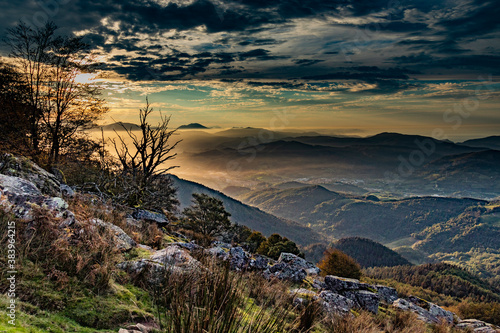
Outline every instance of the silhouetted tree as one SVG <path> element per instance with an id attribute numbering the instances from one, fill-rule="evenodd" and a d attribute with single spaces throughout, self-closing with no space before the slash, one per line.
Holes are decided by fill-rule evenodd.
<path id="1" fill-rule="evenodd" d="M 80 130 L 93 124 L 107 109 L 104 105 L 104 101 L 99 98 L 101 89 L 89 83 L 78 82 L 78 74 L 95 72 L 88 47 L 80 37 L 56 36 L 57 27 L 51 21 L 41 28 L 33 29 L 22 22 L 16 27 L 8 30 L 7 42 L 11 49 L 11 56 L 14 60 L 14 64 L 19 70 L 21 79 L 27 88 L 26 101 L 30 108 L 25 120 L 29 125 L 30 147 L 36 159 L 42 150 L 47 149 L 48 165 L 57 164 L 62 150 L 72 145 Z"/>
<path id="2" fill-rule="evenodd" d="M 203 194 L 193 193 L 193 205 L 184 209 L 183 214 L 186 218 L 184 225 L 185 227 L 190 229 L 205 236 L 212 237 L 217 236 L 231 229 L 232 226 L 229 218 L 231 214 L 226 211 L 222 201 L 216 198 Z"/>
<path id="3" fill-rule="evenodd" d="M 146 98 L 146 107 L 139 110 L 140 132 L 138 133 L 122 124 L 126 137 L 123 137 L 116 132 L 118 139 L 112 141 L 121 166 L 121 174 L 118 180 L 122 187 L 120 194 L 115 198 L 126 204 L 133 206 L 141 206 L 149 209 L 173 211 L 179 202 L 175 197 L 176 191 L 170 178 L 165 173 L 179 166 L 166 166 L 164 163 L 175 158 L 177 154 L 171 152 L 181 140 L 171 143 L 171 137 L 176 130 L 169 130 L 170 117 L 161 116 L 160 121 L 156 126 L 152 126 L 147 119 L 154 112 Z M 131 144 L 126 142 L 127 137 L 131 140 Z"/>

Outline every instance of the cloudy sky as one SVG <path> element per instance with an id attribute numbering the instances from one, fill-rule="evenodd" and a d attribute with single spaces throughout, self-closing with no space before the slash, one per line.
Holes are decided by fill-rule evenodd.
<path id="1" fill-rule="evenodd" d="M 0 27 L 2 31 L 17 24 L 20 19 L 37 26 L 48 19 L 53 20 L 64 33 L 84 36 L 101 62 L 105 80 L 100 82 L 112 111 L 106 120 L 135 121 L 138 107 L 143 106 L 146 95 L 165 114 L 171 114 L 173 125 L 195 122 L 221 127 L 246 126 L 330 129 L 340 134 L 368 134 L 385 131 L 430 135 L 440 133 L 451 138 L 500 134 L 499 92 L 500 56 L 500 1 L 460 0 L 441 1 L 345 0 L 322 1 L 317 0 L 109 0 L 1 0 Z"/>

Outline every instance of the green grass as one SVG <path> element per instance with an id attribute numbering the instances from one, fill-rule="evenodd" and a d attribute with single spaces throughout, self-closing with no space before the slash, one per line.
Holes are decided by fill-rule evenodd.
<path id="1" fill-rule="evenodd" d="M 111 332 L 108 330 L 99 330 L 82 326 L 70 319 L 60 314 L 41 310 L 27 303 L 19 302 L 16 314 L 16 325 L 14 326 L 8 323 L 9 317 L 7 317 L 6 307 L 7 307 L 9 300 L 5 295 L 0 295 L 0 332 L 18 332 L 22 333 L 43 332 L 57 333 L 74 332 L 90 333 L 97 332 Z"/>

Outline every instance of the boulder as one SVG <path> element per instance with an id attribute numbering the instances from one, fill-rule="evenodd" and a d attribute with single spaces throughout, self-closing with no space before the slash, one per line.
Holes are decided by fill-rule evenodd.
<path id="1" fill-rule="evenodd" d="M 190 251 L 200 250 L 203 249 L 203 248 L 195 243 L 191 242 L 172 242 L 174 243 L 170 243 L 169 246 L 176 245 Z"/>
<path id="2" fill-rule="evenodd" d="M 500 332 L 500 330 L 499 329 L 494 327 L 495 326 L 479 320 L 473 319 L 467 319 L 460 321 L 456 326 L 457 328 L 471 331 L 477 333 L 496 333 Z"/>
<path id="3" fill-rule="evenodd" d="M 363 290 L 357 290 L 355 291 L 348 291 L 344 293 L 345 297 L 353 301 L 355 305 L 355 307 L 377 314 L 378 312 L 380 298 L 378 294 L 369 291 Z"/>
<path id="4" fill-rule="evenodd" d="M 269 258 L 261 255 L 254 255 L 249 261 L 249 267 L 252 269 L 262 271 L 266 270 L 269 266 L 269 265 L 272 261 L 273 260 Z"/>
<path id="5" fill-rule="evenodd" d="M 61 195 L 62 193 L 63 197 L 74 198 L 75 196 L 75 191 L 69 186 L 65 184 L 61 184 L 60 187 Z"/>
<path id="6" fill-rule="evenodd" d="M 112 241 L 116 249 L 120 251 L 128 251 L 137 246 L 137 243 L 130 237 L 119 227 L 113 224 L 103 221 L 99 219 L 93 219 L 89 222 L 99 227 L 109 231 L 113 238 Z"/>
<path id="7" fill-rule="evenodd" d="M 138 220 L 144 220 L 150 222 L 155 222 L 159 224 L 168 224 L 169 222 L 167 218 L 164 214 L 159 213 L 146 210 L 138 209 L 137 209 L 132 213 L 132 217 Z"/>
<path id="8" fill-rule="evenodd" d="M 414 296 L 409 296 L 408 300 L 414 304 L 424 309 L 430 313 L 430 315 L 439 319 L 443 319 L 447 322 L 449 323 L 453 323 L 454 319 L 454 315 L 453 313 L 442 308 L 435 304 Z"/>
<path id="9" fill-rule="evenodd" d="M 421 320 L 429 324 L 437 323 L 441 322 L 440 321 L 437 317 L 432 315 L 430 312 L 419 306 L 409 301 L 400 298 L 393 302 L 392 306 L 398 309 L 405 311 L 410 311 L 416 313 L 419 320 Z"/>
<path id="10" fill-rule="evenodd" d="M 322 304 L 325 311 L 330 314 L 340 315 L 344 315 L 351 312 L 349 311 L 356 306 L 355 302 L 348 298 L 330 291 L 320 291 L 319 297 L 322 301 Z"/>
<path id="11" fill-rule="evenodd" d="M 250 254 L 240 247 L 232 247 L 229 252 L 230 261 L 230 265 L 231 269 L 238 270 L 238 271 L 242 270 L 246 270 L 249 266 L 250 258 Z"/>
<path id="12" fill-rule="evenodd" d="M 155 252 L 150 256 L 150 260 L 157 263 L 167 266 L 174 266 L 183 269 L 190 270 L 199 267 L 200 263 L 195 259 L 184 249 L 177 245 L 173 245 L 163 249 Z"/>
<path id="13" fill-rule="evenodd" d="M 299 289 L 293 289 L 288 292 L 293 296 L 293 305 L 298 308 L 302 308 L 310 303 L 311 300 L 316 299 L 317 299 L 317 296 L 316 292 L 307 289 L 301 288 L 297 288 Z"/>
<path id="14" fill-rule="evenodd" d="M 63 218 L 62 225 L 71 225 L 75 220 L 74 214 L 67 210 L 68 204 L 62 199 L 58 197 L 50 197 L 45 195 L 32 183 L 22 178 L 0 174 L 0 206 L 6 211 L 13 213 L 15 217 L 25 221 L 30 221 L 34 219 L 34 211 L 36 208 L 41 209 L 45 209 L 49 211 L 57 218 Z"/>
<path id="15" fill-rule="evenodd" d="M 229 258 L 229 250 L 219 247 L 213 247 L 205 251 L 209 254 L 219 259 L 224 260 L 228 260 Z"/>
<path id="16" fill-rule="evenodd" d="M 329 275 L 324 278 L 325 289 L 338 293 L 342 293 L 347 291 L 360 290 L 364 290 L 375 291 L 375 288 L 369 284 L 363 283 L 356 279 L 345 278 Z"/>
<path id="17" fill-rule="evenodd" d="M 315 267 L 312 263 L 308 262 L 302 258 L 290 253 L 281 253 L 281 254 L 277 262 L 264 271 L 264 276 L 267 278 L 275 277 L 281 279 L 290 280 L 290 281 L 299 283 L 303 281 L 307 276 L 309 274 L 315 275 L 319 273 L 319 269 Z"/>
<path id="18" fill-rule="evenodd" d="M 285 263 L 293 268 L 298 269 L 303 269 L 306 273 L 308 275 L 317 275 L 320 273 L 320 269 L 316 267 L 313 263 L 309 262 L 302 258 L 301 258 L 294 254 L 282 252 L 278 260 L 279 263 Z"/>
<path id="19" fill-rule="evenodd" d="M 387 286 L 379 285 L 374 285 L 375 289 L 376 289 L 381 301 L 382 301 L 388 304 L 392 304 L 393 302 L 399 298 L 396 289 Z"/>
<path id="20" fill-rule="evenodd" d="M 10 154 L 2 154 L 0 157 L 0 174 L 21 178 L 31 183 L 44 194 L 50 196 L 60 196 L 61 193 L 60 184 L 56 176 L 46 171 L 27 158 L 14 156 Z"/>

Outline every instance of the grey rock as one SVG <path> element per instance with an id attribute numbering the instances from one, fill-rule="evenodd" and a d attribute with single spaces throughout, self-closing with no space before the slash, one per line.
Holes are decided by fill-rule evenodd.
<path id="1" fill-rule="evenodd" d="M 141 244 L 138 244 L 137 246 L 142 249 L 152 252 L 155 250 L 149 246 Z"/>
<path id="2" fill-rule="evenodd" d="M 267 269 L 272 260 L 272 259 L 269 258 L 261 255 L 254 255 L 249 261 L 249 267 L 255 270 L 257 270 L 262 271 Z"/>
<path id="3" fill-rule="evenodd" d="M 224 260 L 228 260 L 229 258 L 229 250 L 227 250 L 223 248 L 216 246 L 218 247 L 213 247 L 207 250 L 206 252 L 211 255 L 219 259 Z"/>
<path id="4" fill-rule="evenodd" d="M 344 296 L 353 301 L 358 308 L 377 314 L 378 312 L 379 303 L 380 299 L 378 294 L 369 291 L 363 290 L 358 290 L 356 291 L 349 291 L 345 292 Z"/>
<path id="5" fill-rule="evenodd" d="M 280 255 L 278 262 L 286 263 L 288 265 L 294 268 L 300 269 L 304 269 L 307 275 L 317 275 L 320 273 L 320 269 L 316 267 L 313 263 L 309 262 L 302 258 L 301 258 L 294 254 L 282 252 Z"/>
<path id="6" fill-rule="evenodd" d="M 189 270 L 195 268 L 200 267 L 201 264 L 189 254 L 186 250 L 182 248 L 177 245 L 173 245 L 163 249 L 155 252 L 150 256 L 150 260 L 157 263 L 167 266 L 174 266 L 180 268 Z"/>
<path id="7" fill-rule="evenodd" d="M 61 192 L 64 197 L 73 198 L 75 197 L 75 192 L 71 187 L 66 184 L 61 184 L 60 187 Z"/>
<path id="8" fill-rule="evenodd" d="M 429 324 L 435 323 L 439 323 L 439 319 L 431 314 L 430 313 L 430 312 L 419 306 L 409 301 L 400 298 L 393 302 L 392 306 L 396 308 L 400 309 L 404 311 L 410 311 L 416 313 L 419 320 L 423 321 Z"/>
<path id="9" fill-rule="evenodd" d="M 337 293 L 341 293 L 346 291 L 359 290 L 376 290 L 373 286 L 364 283 L 360 283 L 360 281 L 356 279 L 344 278 L 336 276 L 329 275 L 325 277 L 324 281 L 326 289 Z"/>
<path id="10" fill-rule="evenodd" d="M 319 297 L 322 301 L 322 304 L 325 311 L 330 314 L 343 315 L 347 314 L 352 309 L 356 306 L 355 302 L 348 298 L 330 291 L 324 291 L 320 292 Z"/>
<path id="11" fill-rule="evenodd" d="M 167 218 L 164 214 L 159 213 L 146 210 L 138 209 L 137 209 L 132 213 L 132 217 L 139 220 L 143 220 L 151 222 L 155 222 L 159 224 L 168 224 L 169 222 Z"/>
<path id="12" fill-rule="evenodd" d="M 14 156 L 10 154 L 2 154 L 0 157 L 0 174 L 21 178 L 35 185 L 43 194 L 51 196 L 60 196 L 60 183 L 56 176 L 46 171 L 27 158 Z"/>
<path id="13" fill-rule="evenodd" d="M 497 328 L 493 325 L 479 320 L 473 319 L 467 319 L 460 321 L 456 326 L 457 328 L 464 329 L 469 329 L 473 331 L 473 332 L 482 333 L 496 333 L 500 332 L 500 329 Z"/>
<path id="14" fill-rule="evenodd" d="M 271 266 L 266 270 L 264 272 L 264 276 L 267 278 L 275 277 L 284 280 L 288 280 L 299 283 L 303 281 L 307 276 L 307 274 L 305 270 L 301 268 L 295 268 L 290 266 L 283 262 L 277 262 L 275 265 Z"/>
<path id="15" fill-rule="evenodd" d="M 378 295 L 380 296 L 380 300 L 388 304 L 392 304 L 393 302 L 399 298 L 396 289 L 386 286 L 380 285 L 376 285 L 374 286 L 377 291 Z"/>
<path id="16" fill-rule="evenodd" d="M 281 253 L 281 254 L 278 260 L 275 264 L 271 266 L 264 272 L 264 276 L 267 278 L 275 277 L 281 279 L 289 280 L 295 282 L 301 282 L 309 275 L 315 275 L 319 274 L 319 269 L 313 264 L 293 254 L 289 253 Z"/>
<path id="17" fill-rule="evenodd" d="M 191 242 L 176 242 L 168 244 L 171 246 L 174 245 L 181 247 L 190 251 L 199 250 L 203 249 L 203 248 L 195 243 Z"/>
<path id="18" fill-rule="evenodd" d="M 119 227 L 113 224 L 106 222 L 99 219 L 93 219 L 89 222 L 109 231 L 113 238 L 112 241 L 116 249 L 120 251 L 128 251 L 135 247 L 136 247 L 137 243 L 130 237 Z"/>
<path id="19" fill-rule="evenodd" d="M 453 323 L 454 319 L 454 315 L 453 313 L 442 308 L 435 304 L 414 296 L 409 296 L 408 301 L 424 309 L 430 313 L 430 315 L 439 319 L 443 319 L 449 323 Z"/>
<path id="20" fill-rule="evenodd" d="M 229 258 L 231 268 L 237 270 L 245 270 L 250 267 L 249 266 L 250 258 L 250 254 L 240 247 L 234 247 L 229 250 L 229 252 L 230 260 Z"/>
<path id="21" fill-rule="evenodd" d="M 56 218 L 69 219 L 74 222 L 74 215 L 67 210 L 68 204 L 62 199 L 58 197 L 50 197 L 45 195 L 32 183 L 22 178 L 0 174 L 0 205 L 4 210 L 12 213 L 18 218 L 25 221 L 31 221 L 34 217 L 34 211 L 36 208 L 49 210 Z M 73 222 L 68 222 L 62 221 L 70 225 Z"/>
<path id="22" fill-rule="evenodd" d="M 430 304 L 429 313 L 434 316 L 438 318 L 441 318 L 445 320 L 449 323 L 453 323 L 454 319 L 454 313 L 446 310 L 437 305 L 433 303 L 428 303 Z"/>

